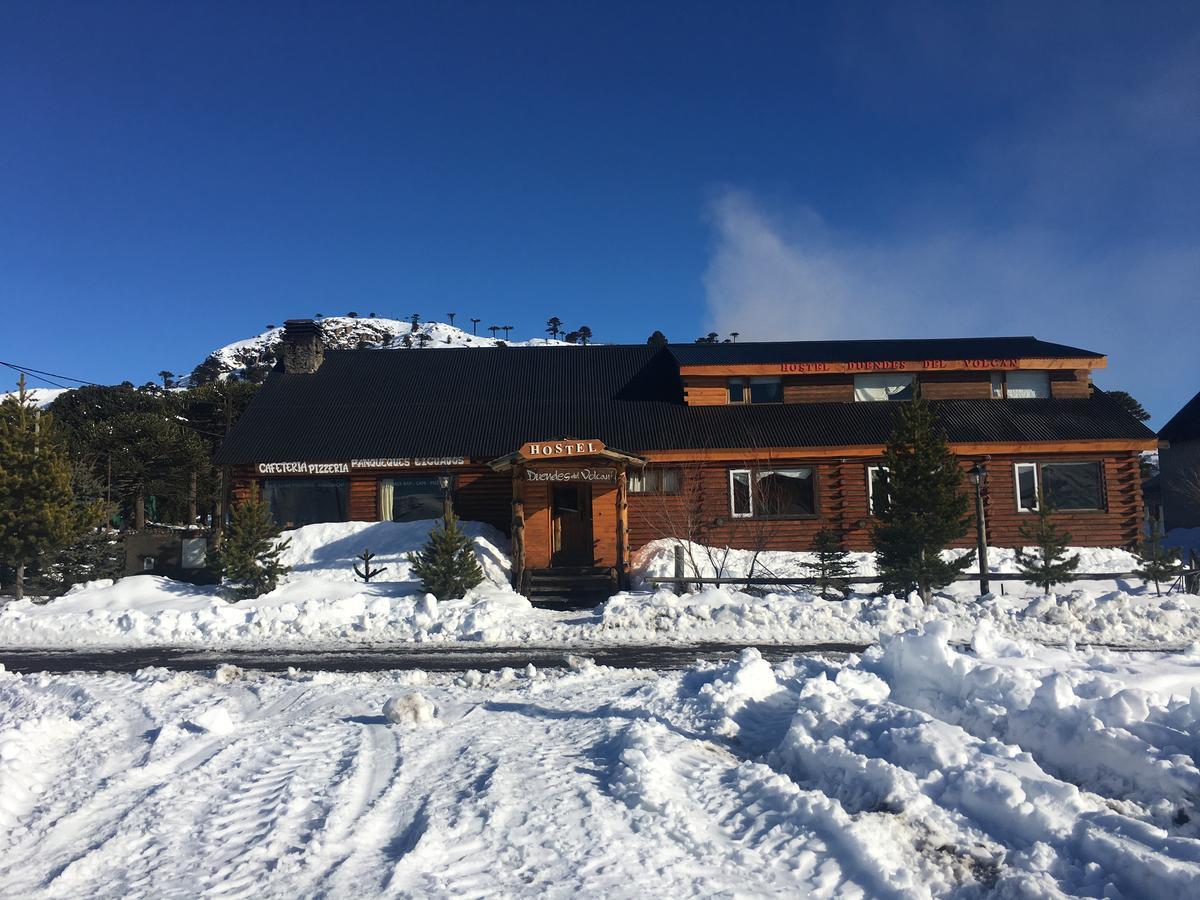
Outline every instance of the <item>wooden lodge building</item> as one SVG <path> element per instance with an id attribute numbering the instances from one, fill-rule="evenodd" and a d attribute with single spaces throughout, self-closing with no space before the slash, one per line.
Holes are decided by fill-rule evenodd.
<path id="1" fill-rule="evenodd" d="M 678 536 L 717 546 L 805 550 L 821 525 L 836 526 L 850 549 L 869 549 L 873 500 L 887 483 L 879 462 L 897 403 L 911 397 L 915 386 L 931 401 L 964 468 L 979 463 L 987 473 L 985 497 L 991 545 L 1019 546 L 1019 528 L 1034 516 L 1040 487 L 1077 545 L 1122 546 L 1137 540 L 1142 518 L 1138 453 L 1155 448 L 1156 436 L 1092 383 L 1091 372 L 1107 364 L 1102 354 L 1026 337 L 815 342 L 402 350 L 325 350 L 313 322 L 287 322 L 283 358 L 221 447 L 215 462 L 231 467 L 235 494 L 244 496 L 257 481 L 282 527 L 338 520 L 412 520 L 438 517 L 447 500 L 461 518 L 491 523 L 512 539 L 515 583 L 524 591 L 546 570 L 599 571 L 623 582 L 633 551 L 655 538 Z"/>

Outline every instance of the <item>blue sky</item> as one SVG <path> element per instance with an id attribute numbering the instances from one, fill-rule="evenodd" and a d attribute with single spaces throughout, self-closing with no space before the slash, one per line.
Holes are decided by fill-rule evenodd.
<path id="1" fill-rule="evenodd" d="M 642 341 L 655 327 L 681 342 L 712 329 L 760 339 L 1031 333 L 1110 354 L 1100 385 L 1131 389 L 1162 422 L 1200 387 L 1195 337 L 1200 250 L 1200 7 L 1187 3 L 926 4 L 480 3 L 24 3 L 0 5 L 0 359 L 97 381 L 147 380 L 163 367 L 185 372 L 212 348 L 291 317 L 351 311 L 440 318 L 447 310 L 515 326 L 514 336 L 532 336 L 550 314 L 591 327 L 600 341 Z"/>

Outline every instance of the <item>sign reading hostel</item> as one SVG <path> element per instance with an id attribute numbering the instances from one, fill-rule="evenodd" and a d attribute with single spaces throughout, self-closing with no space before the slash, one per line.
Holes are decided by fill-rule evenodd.
<path id="1" fill-rule="evenodd" d="M 543 459 L 558 459 L 599 454 L 606 449 L 602 441 L 595 439 L 588 440 L 557 440 L 528 442 L 521 447 L 520 454 L 521 458 L 531 461 Z"/>

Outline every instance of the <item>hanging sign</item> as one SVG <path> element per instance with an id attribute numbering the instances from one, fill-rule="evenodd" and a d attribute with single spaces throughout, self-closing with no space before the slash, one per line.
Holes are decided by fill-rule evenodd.
<path id="1" fill-rule="evenodd" d="M 557 440 L 528 442 L 521 447 L 519 454 L 525 460 L 554 459 L 598 454 L 605 450 L 605 444 L 598 439 L 580 440 Z"/>
<path id="2" fill-rule="evenodd" d="M 525 469 L 526 481 L 533 482 L 583 482 L 616 483 L 618 474 L 617 470 L 612 468 L 582 468 L 580 469 Z"/>
<path id="3" fill-rule="evenodd" d="M 345 463 L 325 463 L 301 461 L 299 462 L 258 463 L 257 469 L 260 474 L 270 475 L 275 474 L 307 474 L 312 475 L 335 474 L 348 474 L 349 466 Z"/>

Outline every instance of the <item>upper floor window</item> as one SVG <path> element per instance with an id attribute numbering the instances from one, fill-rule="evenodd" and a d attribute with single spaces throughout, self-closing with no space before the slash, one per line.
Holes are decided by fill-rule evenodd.
<path id="1" fill-rule="evenodd" d="M 1039 494 L 1054 511 L 1104 510 L 1102 467 L 1099 462 L 1057 462 L 1052 463 L 1019 463 L 1015 465 L 1017 507 L 1019 511 L 1038 511 Z"/>
<path id="2" fill-rule="evenodd" d="M 681 470 L 677 468 L 648 468 L 638 472 L 630 472 L 628 478 L 628 489 L 630 493 L 645 494 L 655 493 L 668 494 L 678 494 L 681 486 Z"/>
<path id="3" fill-rule="evenodd" d="M 783 403 L 782 379 L 778 377 L 764 376 L 762 377 L 739 377 L 731 378 L 728 383 L 729 403 L 750 403 L 754 404 L 771 403 Z"/>
<path id="4" fill-rule="evenodd" d="M 811 467 L 796 467 L 785 469 L 746 469 L 730 471 L 730 498 L 732 515 L 737 518 L 758 517 L 787 517 L 816 515 L 814 472 Z"/>
<path id="5" fill-rule="evenodd" d="M 911 400 L 914 392 L 914 378 L 913 374 L 895 373 L 872 373 L 854 376 L 854 397 L 856 401 L 890 401 Z"/>
<path id="6" fill-rule="evenodd" d="M 1044 371 L 1011 371 L 1009 372 L 995 372 L 991 374 L 992 398 L 1025 399 L 1043 399 L 1050 398 L 1049 373 Z"/>

